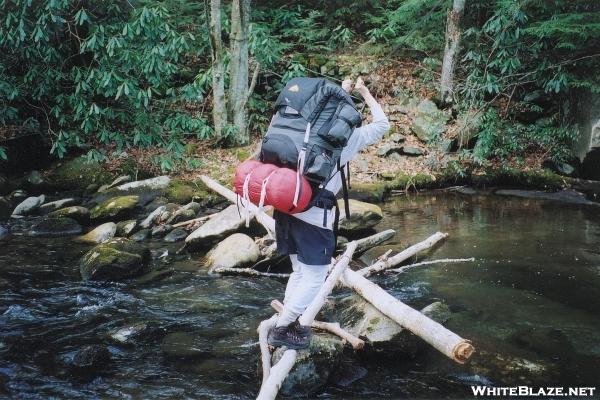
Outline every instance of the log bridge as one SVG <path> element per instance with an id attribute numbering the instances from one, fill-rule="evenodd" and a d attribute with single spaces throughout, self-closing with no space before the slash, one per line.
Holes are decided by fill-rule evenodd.
<path id="1" fill-rule="evenodd" d="M 336 334 L 356 348 L 360 348 L 364 343 L 343 330 L 338 324 L 315 321 L 315 317 L 336 285 L 341 284 L 352 289 L 370 303 L 383 314 L 421 338 L 443 354 L 460 364 L 465 363 L 474 353 L 475 349 L 469 340 L 463 338 L 392 296 L 378 285 L 368 279 L 371 275 L 388 270 L 422 251 L 430 248 L 447 237 L 446 233 L 437 232 L 424 240 L 391 257 L 382 257 L 371 265 L 356 272 L 347 268 L 357 248 L 364 248 L 373 243 L 388 239 L 392 235 L 386 230 L 371 237 L 347 243 L 343 254 L 333 261 L 327 278 L 318 294 L 299 319 L 300 324 L 317 327 Z M 262 384 L 257 399 L 262 400 L 275 399 L 282 384 L 296 362 L 297 350 L 286 350 L 277 364 L 271 366 L 271 354 L 267 341 L 268 332 L 276 324 L 278 313 L 259 324 L 258 330 L 263 374 Z M 250 203 L 246 203 L 235 193 L 207 176 L 200 176 L 201 180 L 210 188 L 233 203 L 238 204 L 257 219 L 265 228 L 269 234 L 274 235 L 275 221 L 261 209 Z M 278 312 L 281 308 L 281 303 L 274 301 L 271 306 Z"/>

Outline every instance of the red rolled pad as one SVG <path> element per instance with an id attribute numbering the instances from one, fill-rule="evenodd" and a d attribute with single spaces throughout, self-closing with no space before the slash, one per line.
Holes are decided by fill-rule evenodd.
<path id="1" fill-rule="evenodd" d="M 307 179 L 302 175 L 300 179 L 300 189 L 298 202 L 296 208 L 293 204 L 296 186 L 296 172 L 288 168 L 278 168 L 270 177 L 266 189 L 266 204 L 271 205 L 278 210 L 285 213 L 292 214 L 304 211 L 307 207 L 312 197 L 312 189 Z"/>
<path id="2" fill-rule="evenodd" d="M 272 172 L 278 169 L 278 167 L 272 164 L 263 164 L 252 170 L 248 189 L 250 201 L 257 206 L 259 204 L 262 185 L 263 180 L 269 176 Z"/>
<path id="3" fill-rule="evenodd" d="M 234 190 L 239 196 L 243 196 L 243 187 L 246 177 L 251 171 L 260 166 L 263 165 L 260 161 L 254 160 L 247 160 L 237 166 L 234 177 L 233 182 Z"/>

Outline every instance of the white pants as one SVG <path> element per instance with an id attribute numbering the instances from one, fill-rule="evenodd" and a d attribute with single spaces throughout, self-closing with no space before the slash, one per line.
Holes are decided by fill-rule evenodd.
<path id="1" fill-rule="evenodd" d="M 328 272 L 329 265 L 308 265 L 299 261 L 296 254 L 291 254 L 290 258 L 292 265 L 293 271 L 287 283 L 284 300 L 284 307 L 279 317 L 276 326 L 282 326 L 287 325 L 293 322 L 300 316 L 315 297 L 319 291 L 324 282 Z"/>

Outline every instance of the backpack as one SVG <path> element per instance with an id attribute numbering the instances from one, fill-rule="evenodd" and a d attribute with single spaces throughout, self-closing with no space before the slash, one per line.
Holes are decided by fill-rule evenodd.
<path id="1" fill-rule="evenodd" d="M 357 111 L 351 98 L 340 86 L 322 78 L 297 77 L 290 80 L 279 95 L 275 104 L 276 110 L 261 146 L 260 161 L 281 167 L 293 169 L 297 172 L 293 203 L 295 207 L 300 196 L 301 177 L 305 177 L 311 184 L 313 200 L 309 206 L 317 205 L 326 208 L 332 208 L 318 202 L 326 197 L 324 188 L 337 170 L 341 171 L 344 191 L 344 199 L 347 200 L 347 190 L 344 173 L 340 161 L 341 152 L 348 142 L 354 130 L 362 121 L 361 114 Z M 350 215 L 346 201 L 346 215 Z"/>

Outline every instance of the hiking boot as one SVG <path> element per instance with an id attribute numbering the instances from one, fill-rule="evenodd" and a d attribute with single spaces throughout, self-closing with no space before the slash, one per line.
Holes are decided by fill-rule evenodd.
<path id="1" fill-rule="evenodd" d="M 307 326 L 302 326 L 296 321 L 287 326 L 275 327 L 269 332 L 268 340 L 268 344 L 274 347 L 280 347 L 284 346 L 290 349 L 300 350 L 308 348 L 311 336 L 311 328 Z"/>

